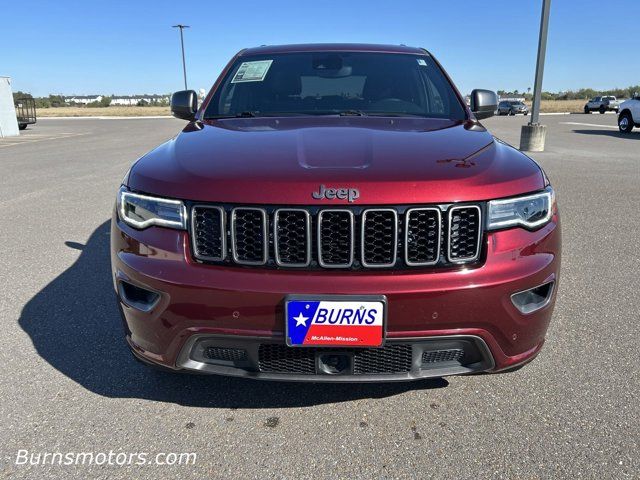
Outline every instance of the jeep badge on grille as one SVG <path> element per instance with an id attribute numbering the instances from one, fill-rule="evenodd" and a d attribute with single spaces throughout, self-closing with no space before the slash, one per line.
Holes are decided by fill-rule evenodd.
<path id="1" fill-rule="evenodd" d="M 326 188 L 322 183 L 319 187 L 319 191 L 312 192 L 312 197 L 315 199 L 347 199 L 351 203 L 359 198 L 359 190 L 354 188 Z"/>

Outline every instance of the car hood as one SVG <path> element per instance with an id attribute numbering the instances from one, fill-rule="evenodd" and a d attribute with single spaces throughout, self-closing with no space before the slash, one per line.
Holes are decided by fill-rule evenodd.
<path id="1" fill-rule="evenodd" d="M 350 199 L 314 199 L 311 194 L 323 185 L 327 188 L 358 188 L 357 204 L 401 204 L 473 201 L 510 196 L 543 188 L 543 178 L 539 167 L 522 153 L 496 140 L 479 123 L 432 119 L 361 117 L 332 117 L 299 117 L 232 119 L 190 123 L 178 135 L 141 158 L 130 171 L 127 183 L 132 190 L 162 196 L 187 200 L 255 204 L 348 204 Z"/>

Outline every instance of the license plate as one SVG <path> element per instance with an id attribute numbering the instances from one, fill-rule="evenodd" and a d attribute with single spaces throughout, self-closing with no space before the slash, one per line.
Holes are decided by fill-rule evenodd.
<path id="1" fill-rule="evenodd" d="M 285 300 L 285 328 L 287 345 L 297 347 L 311 346 L 372 347 L 382 346 L 384 339 L 384 331 L 386 312 L 386 298 L 382 296 L 318 296 L 290 295 Z"/>

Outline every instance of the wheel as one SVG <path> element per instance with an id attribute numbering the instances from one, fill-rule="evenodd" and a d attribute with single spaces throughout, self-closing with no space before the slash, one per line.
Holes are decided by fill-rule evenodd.
<path id="1" fill-rule="evenodd" d="M 620 132 L 625 133 L 629 133 L 632 131 L 634 124 L 633 119 L 630 112 L 626 111 L 619 115 L 618 121 L 618 125 Z"/>
<path id="2" fill-rule="evenodd" d="M 588 106 L 585 105 L 584 109 L 584 113 L 586 114 L 590 114 L 591 112 Z"/>
<path id="3" fill-rule="evenodd" d="M 617 115 L 619 113 L 619 109 L 617 108 L 614 110 Z"/>
<path id="4" fill-rule="evenodd" d="M 19 130 L 25 130 L 27 128 L 27 124 L 25 123 L 20 123 L 19 126 Z"/>
<path id="5" fill-rule="evenodd" d="M 604 106 L 601 105 L 599 108 L 599 113 L 601 114 L 605 114 L 606 110 Z"/>
<path id="6" fill-rule="evenodd" d="M 523 114 L 523 115 L 527 116 L 528 114 L 529 113 L 525 111 Z"/>
<path id="7" fill-rule="evenodd" d="M 512 110 L 509 111 L 509 116 L 514 116 L 515 114 L 516 113 Z"/>

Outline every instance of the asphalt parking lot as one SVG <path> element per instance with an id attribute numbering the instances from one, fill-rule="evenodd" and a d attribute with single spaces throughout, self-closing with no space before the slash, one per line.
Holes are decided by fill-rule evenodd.
<path id="1" fill-rule="evenodd" d="M 628 136 L 617 132 L 615 115 L 559 115 L 540 117 L 548 127 L 547 152 L 532 155 L 545 168 L 558 193 L 563 223 L 563 266 L 557 305 L 545 348 L 532 364 L 512 374 L 459 377 L 415 383 L 359 385 L 319 385 L 258 382 L 240 379 L 166 374 L 152 371 L 133 361 L 125 346 L 110 280 L 108 222 L 119 183 L 131 162 L 150 148 L 174 135 L 184 123 L 173 119 L 44 119 L 17 139 L 0 139 L 0 230 L 2 234 L 0 313 L 2 332 L 0 391 L 0 428 L 2 432 L 0 476 L 49 478 L 126 477 L 142 478 L 423 477 L 446 478 L 638 478 L 640 470 L 640 376 L 637 329 L 640 322 L 640 129 Z M 14 465 L 19 449 L 35 452 L 197 452 L 197 462 L 190 466 L 42 466 Z M 520 127 L 529 117 L 496 117 L 484 122 L 497 137 L 518 146 Z"/>

